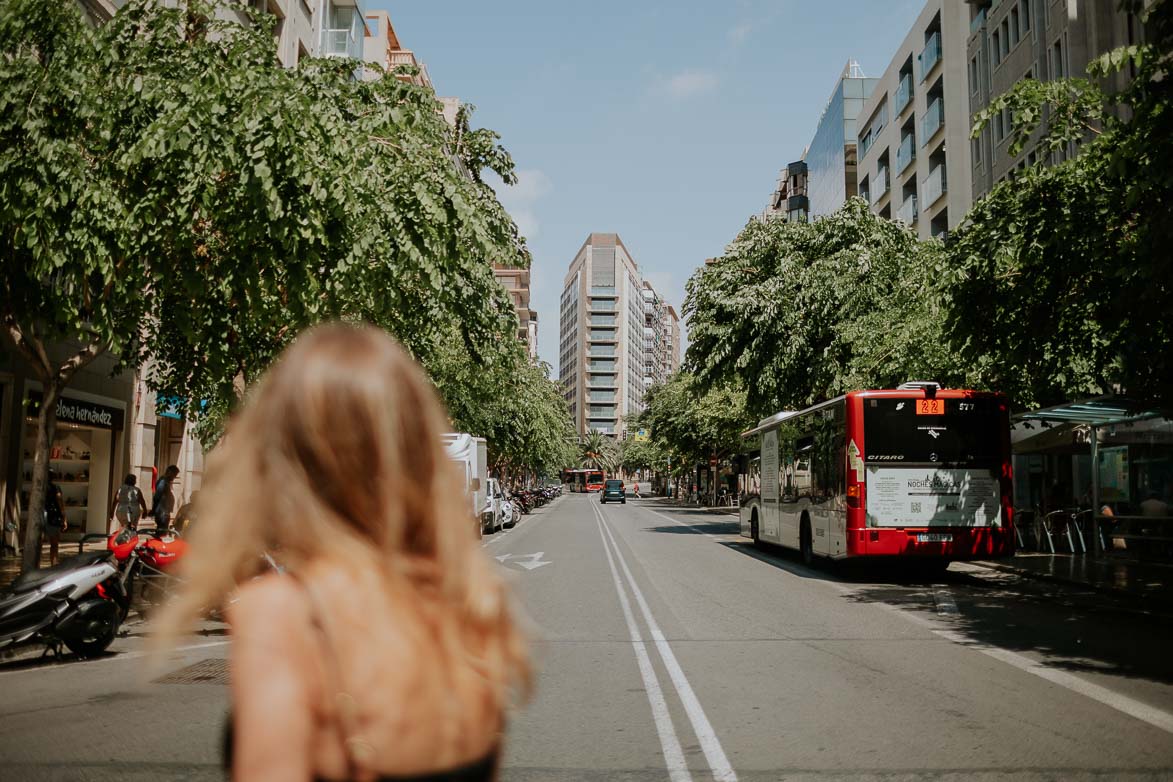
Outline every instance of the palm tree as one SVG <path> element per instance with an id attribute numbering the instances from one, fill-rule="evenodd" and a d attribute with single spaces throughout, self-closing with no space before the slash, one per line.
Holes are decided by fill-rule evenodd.
<path id="1" fill-rule="evenodd" d="M 591 429 L 580 439 L 581 457 L 581 466 L 586 469 L 597 469 L 612 473 L 615 469 L 618 453 L 618 449 L 613 438 L 596 429 Z"/>

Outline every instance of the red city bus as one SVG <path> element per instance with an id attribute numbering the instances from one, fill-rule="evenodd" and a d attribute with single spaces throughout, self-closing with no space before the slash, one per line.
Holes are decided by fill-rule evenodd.
<path id="1" fill-rule="evenodd" d="M 895 390 L 855 391 L 801 411 L 778 413 L 742 435 L 747 447 L 742 463 L 750 467 L 742 485 L 756 487 L 741 502 L 741 534 L 753 539 L 799 550 L 807 563 L 815 557 L 913 557 L 943 565 L 956 560 L 1009 556 L 1014 552 L 1009 415 L 1005 397 L 996 393 L 941 389 L 934 383 L 908 383 Z"/>
<path id="2" fill-rule="evenodd" d="M 563 483 L 569 484 L 571 492 L 578 493 L 583 493 L 594 490 L 590 486 L 589 476 L 600 474 L 596 471 L 584 469 L 567 469 L 563 471 Z M 601 484 L 601 477 L 598 482 Z"/>
<path id="3" fill-rule="evenodd" d="M 585 487 L 587 492 L 601 491 L 604 484 L 604 475 L 602 471 L 592 470 L 586 472 Z"/>

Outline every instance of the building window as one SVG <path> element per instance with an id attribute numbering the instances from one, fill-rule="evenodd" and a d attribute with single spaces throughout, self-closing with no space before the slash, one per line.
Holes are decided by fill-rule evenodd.
<path id="1" fill-rule="evenodd" d="M 1023 34 L 1031 30 L 1031 23 L 1030 0 L 1022 0 L 1020 4 L 1021 10 L 1022 30 Z"/>
<path id="2" fill-rule="evenodd" d="M 1052 47 L 1051 66 L 1052 78 L 1062 78 L 1066 76 L 1066 69 L 1063 54 L 1062 38 L 1056 40 Z"/>
<path id="3" fill-rule="evenodd" d="M 995 29 L 991 34 L 991 50 L 993 57 L 993 64 L 996 68 L 1000 64 L 1001 60 L 1000 50 L 1000 33 Z"/>
<path id="4" fill-rule="evenodd" d="M 1019 18 L 1019 12 L 1017 7 L 1011 10 L 1009 17 L 1010 48 L 1016 46 L 1020 39 Z"/>
<path id="5" fill-rule="evenodd" d="M 971 152 L 974 166 L 981 164 L 981 136 L 971 139 Z"/>
<path id="6" fill-rule="evenodd" d="M 1000 51 L 1000 55 L 1003 60 L 1006 57 L 1010 50 L 1009 24 L 1008 19 L 1003 19 L 1001 26 L 1001 33 L 1000 40 L 1001 46 Z"/>
<path id="7" fill-rule="evenodd" d="M 978 90 L 978 59 L 976 54 L 970 61 L 969 66 L 969 78 L 970 94 L 976 94 Z"/>

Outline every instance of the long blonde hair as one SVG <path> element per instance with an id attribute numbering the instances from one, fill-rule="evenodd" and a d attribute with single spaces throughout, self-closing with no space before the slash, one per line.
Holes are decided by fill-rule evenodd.
<path id="1" fill-rule="evenodd" d="M 197 523 L 182 569 L 187 584 L 164 618 L 162 636 L 173 638 L 203 610 L 222 604 L 236 587 L 263 570 L 262 552 L 272 552 L 296 574 L 322 561 L 375 570 L 389 589 L 398 589 L 424 609 L 448 660 L 474 665 L 493 684 L 501 707 L 513 688 L 525 690 L 529 682 L 529 656 L 503 579 L 481 550 L 460 474 L 444 452 L 441 434 L 449 429 L 444 411 L 426 375 L 393 338 L 374 327 L 331 324 L 313 328 L 299 337 L 256 385 L 243 408 L 209 458 Z"/>

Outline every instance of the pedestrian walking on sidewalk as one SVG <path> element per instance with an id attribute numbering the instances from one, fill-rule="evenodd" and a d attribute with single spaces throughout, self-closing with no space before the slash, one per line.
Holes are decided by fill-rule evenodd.
<path id="1" fill-rule="evenodd" d="M 508 703 L 529 686 L 529 657 L 509 593 L 497 568 L 482 551 L 462 488 L 463 477 L 441 447 L 448 421 L 424 372 L 391 337 L 377 328 L 328 325 L 304 333 L 268 371 L 210 459 L 201 495 L 200 519 L 188 541 L 185 588 L 164 619 L 163 636 L 173 640 L 205 607 L 220 605 L 234 592 L 228 615 L 232 630 L 231 689 L 232 717 L 224 754 L 238 780 L 489 780 L 495 778 Z M 261 553 L 274 551 L 286 573 L 266 571 Z"/>
<path id="2" fill-rule="evenodd" d="M 147 513 L 147 509 L 144 497 L 136 484 L 137 480 L 135 475 L 129 473 L 117 491 L 111 509 L 111 518 L 115 519 L 120 526 L 135 529 L 140 518 Z"/>
<path id="3" fill-rule="evenodd" d="M 166 470 L 163 476 L 157 479 L 153 496 L 151 514 L 154 518 L 158 529 L 165 530 L 169 528 L 176 504 L 176 500 L 173 489 L 173 483 L 180 473 L 177 465 L 170 465 Z"/>
<path id="4" fill-rule="evenodd" d="M 46 489 L 45 508 L 44 533 L 49 542 L 49 554 L 50 566 L 56 565 L 58 561 L 59 546 L 62 533 L 68 528 L 63 495 L 59 487 L 50 476 Z"/>

